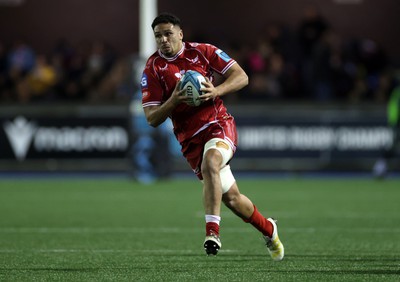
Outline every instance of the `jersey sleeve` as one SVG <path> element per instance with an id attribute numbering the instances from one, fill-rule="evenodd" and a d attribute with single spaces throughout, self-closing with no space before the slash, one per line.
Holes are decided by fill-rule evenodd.
<path id="1" fill-rule="evenodd" d="M 217 72 L 221 74 L 225 74 L 225 73 L 232 65 L 236 63 L 237 62 L 226 53 L 222 50 L 213 45 L 209 44 L 205 44 L 206 51 L 206 55 L 208 58 L 211 68 L 212 68 Z"/>
<path id="2" fill-rule="evenodd" d="M 162 101 L 162 97 L 163 91 L 158 78 L 157 77 L 155 73 L 149 65 L 149 63 L 148 63 L 145 68 L 143 72 L 141 80 L 142 102 L 142 106 L 144 107 L 161 105 Z"/>

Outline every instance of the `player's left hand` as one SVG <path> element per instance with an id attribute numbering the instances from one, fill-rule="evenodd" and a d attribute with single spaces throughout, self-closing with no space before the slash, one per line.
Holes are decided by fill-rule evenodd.
<path id="1" fill-rule="evenodd" d="M 204 93 L 198 98 L 203 102 L 210 100 L 212 100 L 219 96 L 218 90 L 217 89 L 209 79 L 208 77 L 205 77 L 206 81 L 204 82 L 202 82 L 203 87 L 200 90 Z"/>

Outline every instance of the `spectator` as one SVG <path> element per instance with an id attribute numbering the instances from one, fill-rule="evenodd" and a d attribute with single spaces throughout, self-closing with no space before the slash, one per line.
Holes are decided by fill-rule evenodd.
<path id="1" fill-rule="evenodd" d="M 302 53 L 305 58 L 309 58 L 311 55 L 315 46 L 321 37 L 328 28 L 329 26 L 327 22 L 320 12 L 317 6 L 313 5 L 309 5 L 304 8 L 303 12 L 303 16 L 301 20 L 298 32 L 299 36 L 299 40 Z"/>
<path id="2" fill-rule="evenodd" d="M 8 69 L 13 71 L 17 70 L 23 74 L 25 74 L 30 71 L 33 67 L 35 63 L 35 56 L 34 52 L 30 46 L 26 44 L 23 40 L 17 40 L 15 43 L 8 56 Z"/>
<path id="3" fill-rule="evenodd" d="M 32 95 L 32 100 L 44 100 L 50 98 L 51 92 L 53 88 L 57 81 L 57 74 L 55 68 L 49 64 L 48 60 L 45 55 L 38 55 L 36 58 L 36 64 L 30 72 L 27 77 L 29 85 L 30 90 Z"/>
<path id="4" fill-rule="evenodd" d="M 60 83 L 58 87 L 59 91 L 58 98 L 62 100 L 77 101 L 82 101 L 86 98 L 86 94 L 88 89 L 85 89 L 83 81 L 84 73 L 85 75 L 87 65 L 86 62 L 88 54 L 87 47 L 86 43 L 81 43 L 78 47 L 76 51 L 69 57 L 66 65 L 63 79 Z"/>
<path id="5" fill-rule="evenodd" d="M 298 32 L 300 51 L 300 59 L 301 65 L 300 65 L 305 95 L 310 96 L 314 92 L 313 77 L 313 71 L 312 58 L 314 50 L 320 39 L 328 27 L 328 23 L 321 14 L 317 6 L 313 5 L 309 5 L 304 8 L 303 12 L 303 16 L 300 22 Z"/>
<path id="6" fill-rule="evenodd" d="M 335 87 L 335 71 L 340 70 L 341 66 L 341 52 L 339 42 L 339 38 L 333 30 L 326 30 L 319 40 L 316 42 L 311 55 L 310 76 L 311 92 L 312 98 L 318 101 L 329 101 L 334 99 L 335 95 L 334 91 Z"/>
<path id="7" fill-rule="evenodd" d="M 270 43 L 264 36 L 263 33 L 259 38 L 255 47 L 255 48 L 248 53 L 247 58 L 245 62 L 245 68 L 248 72 L 250 79 L 249 88 L 249 92 L 246 98 L 249 99 L 259 98 L 258 99 L 267 97 L 267 86 L 268 66 L 271 54 L 274 51 Z"/>
<path id="8" fill-rule="evenodd" d="M 90 100 L 94 102 L 105 101 L 110 101 L 125 100 L 129 101 L 131 97 L 132 89 L 129 85 L 130 83 L 129 79 L 131 74 L 130 60 L 124 58 L 119 60 L 114 64 L 110 71 L 105 74 L 103 79 L 99 82 L 98 87 L 95 88 L 90 97 Z"/>
<path id="9" fill-rule="evenodd" d="M 389 170 L 389 161 L 399 156 L 400 146 L 400 85 L 397 85 L 393 90 L 388 101 L 387 106 L 387 117 L 388 125 L 391 129 L 393 133 L 392 141 L 391 146 L 382 152 L 382 155 L 375 163 L 372 170 L 374 177 L 379 178 L 384 178 Z"/>

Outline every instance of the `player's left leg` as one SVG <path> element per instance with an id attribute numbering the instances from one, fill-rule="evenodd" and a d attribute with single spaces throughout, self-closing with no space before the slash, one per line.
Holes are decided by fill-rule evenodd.
<path id="1" fill-rule="evenodd" d="M 234 213 L 245 221 L 251 224 L 258 230 L 262 233 L 266 243 L 269 252 L 273 260 L 279 261 L 283 259 L 284 255 L 284 248 L 278 236 L 277 226 L 275 222 L 272 218 L 266 218 L 258 211 L 256 207 L 251 201 L 251 200 L 244 195 L 240 193 L 239 189 L 235 181 L 231 186 L 228 191 L 223 194 L 222 200 L 226 206 L 234 212 Z M 221 176 L 221 181 L 224 182 L 224 176 Z"/>

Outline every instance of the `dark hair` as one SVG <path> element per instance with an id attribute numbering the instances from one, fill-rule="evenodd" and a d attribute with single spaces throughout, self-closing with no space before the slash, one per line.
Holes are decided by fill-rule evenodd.
<path id="1" fill-rule="evenodd" d="M 172 14 L 168 13 L 163 13 L 159 15 L 153 20 L 152 25 L 151 24 L 153 31 L 156 25 L 163 23 L 172 23 L 172 24 L 180 27 L 181 26 L 181 22 L 180 19 L 176 16 Z"/>

